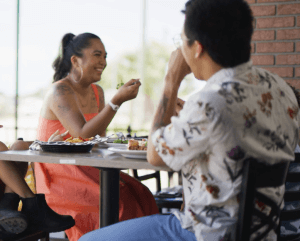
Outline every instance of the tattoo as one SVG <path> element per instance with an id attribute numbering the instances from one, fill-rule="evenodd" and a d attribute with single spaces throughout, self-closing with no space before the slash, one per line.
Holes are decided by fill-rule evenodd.
<path id="1" fill-rule="evenodd" d="M 91 98 L 92 103 L 91 108 L 97 108 L 98 109 L 97 101 L 94 95 L 92 95 Z"/>
<path id="2" fill-rule="evenodd" d="M 58 96 L 62 96 L 70 94 L 74 94 L 74 93 L 71 88 L 71 87 L 65 84 L 59 84 L 61 85 L 57 85 L 54 91 L 54 95 L 58 97 Z"/>
<path id="3" fill-rule="evenodd" d="M 71 109 L 70 106 L 66 106 L 58 105 L 58 108 L 65 112 L 69 111 Z"/>
<path id="4" fill-rule="evenodd" d="M 169 98 L 164 95 L 160 103 L 158 108 L 159 110 L 159 112 L 157 118 L 155 120 L 154 128 L 153 132 L 154 131 L 160 128 L 161 127 L 166 125 L 165 120 L 166 113 L 168 101 L 169 101 Z"/>

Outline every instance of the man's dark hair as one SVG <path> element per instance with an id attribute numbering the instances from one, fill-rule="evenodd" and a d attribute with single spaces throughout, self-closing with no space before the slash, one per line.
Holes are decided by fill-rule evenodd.
<path id="1" fill-rule="evenodd" d="M 185 10 L 181 11 L 187 16 L 184 25 L 184 30 L 187 37 L 189 39 L 188 44 L 190 47 L 196 39 L 202 44 L 203 48 L 215 62 L 223 67 L 234 67 L 245 62 L 249 61 L 251 52 L 251 39 L 253 31 L 253 19 L 252 12 L 247 2 L 243 0 L 189 0 L 185 6 Z"/>

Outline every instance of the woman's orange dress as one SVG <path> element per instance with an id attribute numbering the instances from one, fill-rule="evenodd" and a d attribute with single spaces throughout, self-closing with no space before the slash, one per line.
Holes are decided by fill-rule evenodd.
<path id="1" fill-rule="evenodd" d="M 65 165 L 57 164 L 35 163 L 35 171 L 37 192 L 45 194 L 48 205 L 59 214 L 70 215 L 74 218 L 76 223 L 74 227 L 66 231 L 68 237 L 70 241 L 76 241 L 84 234 L 95 229 L 99 228 L 99 170 L 95 168 L 86 166 Z M 120 171 L 120 183 L 119 216 L 119 221 L 155 214 L 159 212 L 154 199 L 149 189 L 137 180 Z M 37 138 L 42 141 L 46 141 L 58 128 L 62 134 L 66 130 L 58 120 L 48 120 L 40 117 L 39 122 Z M 87 122 L 99 113 L 84 114 Z M 96 98 L 99 109 L 99 103 L 98 92 L 96 86 L 92 85 Z"/>

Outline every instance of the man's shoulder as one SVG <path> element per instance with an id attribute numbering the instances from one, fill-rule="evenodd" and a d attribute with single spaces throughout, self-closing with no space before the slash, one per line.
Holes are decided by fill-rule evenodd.
<path id="1" fill-rule="evenodd" d="M 202 89 L 190 96 L 191 97 L 187 100 L 189 101 L 194 102 L 200 102 L 198 101 L 206 102 L 212 100 L 216 100 L 219 95 L 220 86 L 218 84 L 215 84 L 211 85 L 207 85 Z"/>
<path id="2" fill-rule="evenodd" d="M 256 67 L 255 66 L 253 67 L 259 77 L 265 79 L 269 79 L 274 81 L 279 84 L 283 84 L 286 85 L 286 83 L 284 79 L 277 74 L 268 70 L 262 68 Z"/>

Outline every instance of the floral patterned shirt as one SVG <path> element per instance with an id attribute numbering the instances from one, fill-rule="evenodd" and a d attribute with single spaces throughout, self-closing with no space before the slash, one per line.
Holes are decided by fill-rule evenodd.
<path id="1" fill-rule="evenodd" d="M 185 203 L 185 211 L 174 213 L 180 221 L 183 228 L 193 231 L 198 241 L 211 240 L 223 240 L 227 233 L 233 226 L 237 220 L 238 208 L 238 195 L 241 189 L 243 160 L 250 156 L 270 164 L 275 164 L 283 160 L 294 161 L 294 152 L 298 139 L 298 125 L 299 116 L 296 98 L 291 88 L 280 77 L 265 70 L 254 67 L 250 61 L 233 68 L 224 68 L 213 75 L 202 90 L 190 97 L 186 102 L 178 117 L 172 117 L 169 125 L 156 131 L 152 136 L 152 140 L 160 157 L 169 167 L 176 171 L 181 170 L 182 175 Z M 284 193 L 284 185 L 278 188 L 266 188 L 259 190 L 279 205 Z M 270 231 L 265 240 L 276 240 L 276 232 Z M 258 208 L 264 208 L 258 202 Z"/>

